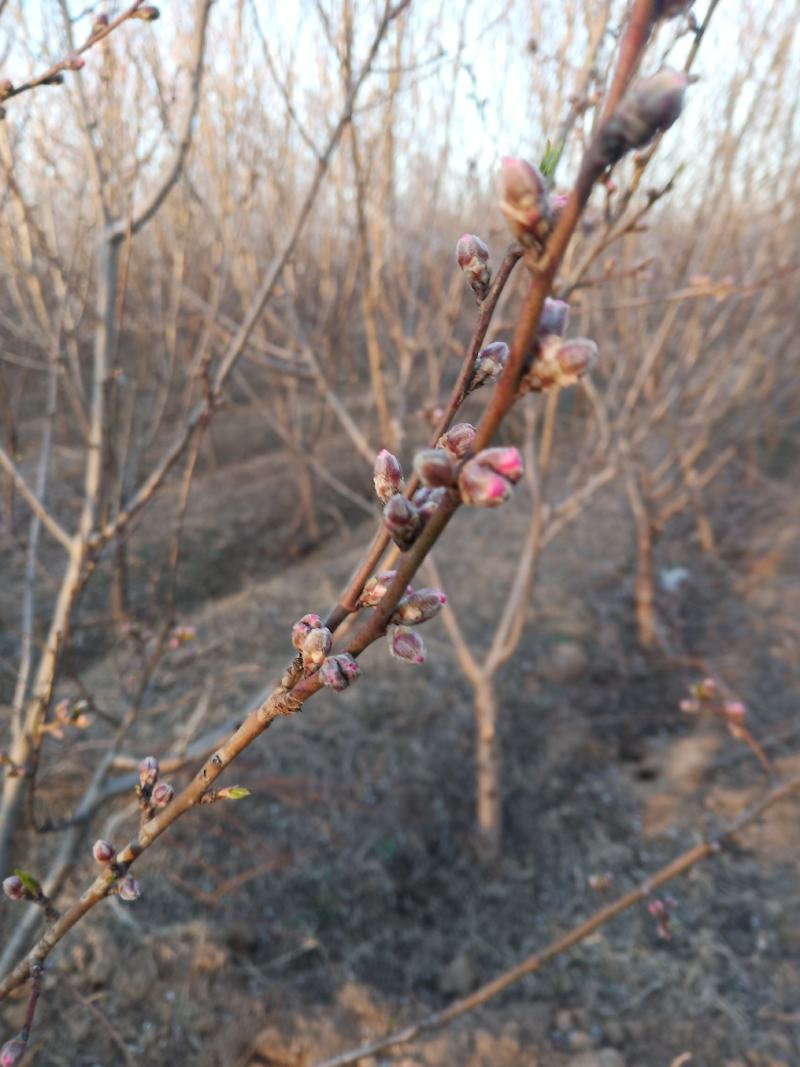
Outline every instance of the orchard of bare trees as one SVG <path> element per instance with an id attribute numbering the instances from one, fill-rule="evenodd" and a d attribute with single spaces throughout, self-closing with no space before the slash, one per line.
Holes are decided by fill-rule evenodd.
<path id="1" fill-rule="evenodd" d="M 800 1061 L 800 821 L 798 448 L 800 43 L 793 4 L 747 0 L 443 3 L 414 0 L 177 0 L 170 4 L 0 0 L 0 977 L 0 1065 L 190 1064 L 253 1067 L 409 1067 L 788 1067 Z"/>

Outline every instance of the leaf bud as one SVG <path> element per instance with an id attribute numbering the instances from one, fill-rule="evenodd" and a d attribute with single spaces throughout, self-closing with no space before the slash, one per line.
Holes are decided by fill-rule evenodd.
<path id="1" fill-rule="evenodd" d="M 343 653 L 326 659 L 320 669 L 320 678 L 325 686 L 336 691 L 341 691 L 349 687 L 359 676 L 361 672 L 356 660 L 348 653 Z"/>
<path id="2" fill-rule="evenodd" d="M 333 635 L 328 627 L 320 627 L 311 630 L 307 635 L 303 644 L 301 652 L 304 666 L 308 673 L 312 673 L 318 669 L 330 651 L 333 643 Z"/>
<path id="3" fill-rule="evenodd" d="M 495 382 L 500 376 L 508 359 L 509 351 L 508 345 L 501 341 L 490 344 L 480 351 L 475 363 L 475 369 L 469 387 L 470 392 L 490 382 Z"/>
<path id="4" fill-rule="evenodd" d="M 148 756 L 142 760 L 139 766 L 139 782 L 142 789 L 151 788 L 157 780 L 159 773 L 159 763 L 156 757 L 152 756 Z"/>
<path id="5" fill-rule="evenodd" d="M 546 181 L 538 169 L 526 160 L 503 156 L 498 186 L 500 201 L 499 206 L 514 237 L 526 248 L 540 247 L 552 227 L 552 217 Z"/>
<path id="6" fill-rule="evenodd" d="M 376 458 L 373 478 L 376 495 L 381 502 L 385 504 L 396 495 L 402 491 L 403 483 L 402 469 L 396 457 L 386 449 L 382 449 Z"/>
<path id="7" fill-rule="evenodd" d="M 450 452 L 444 449 L 437 448 L 424 450 L 416 454 L 414 461 L 414 467 L 423 485 L 428 488 L 436 488 L 449 487 L 455 484 L 456 476 L 456 460 Z"/>
<path id="8" fill-rule="evenodd" d="M 133 875 L 128 874 L 120 880 L 118 887 L 117 892 L 121 900 L 128 902 L 134 902 L 141 896 L 142 890 L 141 884 Z"/>
<path id="9" fill-rule="evenodd" d="M 113 845 L 109 842 L 100 838 L 94 843 L 92 851 L 95 861 L 102 866 L 107 866 L 111 864 L 116 856 L 116 851 Z"/>
<path id="10" fill-rule="evenodd" d="M 446 449 L 458 459 L 463 458 L 469 450 L 476 435 L 476 428 L 470 423 L 459 423 L 454 425 L 444 434 L 440 437 L 437 443 L 438 447 Z"/>
<path id="11" fill-rule="evenodd" d="M 385 506 L 383 514 L 383 524 L 393 541 L 404 551 L 410 548 L 418 537 L 423 525 L 423 520 L 417 507 L 400 494 L 390 498 Z"/>
<path id="12" fill-rule="evenodd" d="M 391 621 L 409 626 L 417 625 L 426 622 L 439 613 L 447 602 L 447 596 L 441 591 L 434 588 L 425 588 L 414 592 L 399 601 Z"/>
<path id="13" fill-rule="evenodd" d="M 418 510 L 423 527 L 433 515 L 444 497 L 446 490 L 444 487 L 438 487 L 432 488 L 423 486 L 415 491 L 412 502 Z"/>
<path id="14" fill-rule="evenodd" d="M 164 808 L 174 799 L 174 788 L 167 782 L 160 782 L 155 787 L 151 795 L 151 801 L 154 807 L 159 808 Z"/>
<path id="15" fill-rule="evenodd" d="M 13 901 L 20 901 L 26 898 L 27 895 L 23 880 L 14 874 L 4 879 L 3 884 L 3 890 L 6 896 Z"/>
<path id="16" fill-rule="evenodd" d="M 393 629 L 390 638 L 389 647 L 390 653 L 393 657 L 414 664 L 422 664 L 426 658 L 426 652 L 425 645 L 421 637 L 413 630 L 404 626 L 398 626 Z"/>
<path id="17" fill-rule="evenodd" d="M 491 269 L 489 265 L 490 252 L 485 243 L 476 235 L 464 234 L 458 240 L 456 250 L 456 259 L 459 267 L 465 273 L 468 282 L 480 303 L 485 299 L 489 290 L 491 279 Z"/>
<path id="18" fill-rule="evenodd" d="M 291 638 L 293 646 L 297 651 L 302 651 L 305 640 L 308 635 L 312 630 L 320 628 L 322 624 L 320 616 L 316 614 L 306 614 L 297 622 L 293 625 L 291 633 Z"/>

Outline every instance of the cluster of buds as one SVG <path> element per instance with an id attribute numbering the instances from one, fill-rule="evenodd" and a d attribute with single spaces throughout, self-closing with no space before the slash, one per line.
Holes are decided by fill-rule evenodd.
<path id="1" fill-rule="evenodd" d="M 58 701 L 53 708 L 53 721 L 46 723 L 42 723 L 38 728 L 39 734 L 48 734 L 58 740 L 62 740 L 66 728 L 85 729 L 91 725 L 91 717 L 86 713 L 89 705 L 85 698 L 74 701 L 65 698 Z"/>
<path id="2" fill-rule="evenodd" d="M 92 850 L 94 859 L 101 867 L 110 868 L 114 876 L 119 876 L 125 870 L 116 864 L 116 850 L 111 843 L 103 839 L 99 839 L 95 842 Z M 130 874 L 124 874 L 108 892 L 113 895 L 118 895 L 120 899 L 126 902 L 133 902 L 141 896 L 142 890 L 140 882 Z M 155 786 L 153 800 L 155 805 L 155 794 L 161 789 L 168 789 L 171 799 L 172 787 L 165 783 Z"/>
<path id="3" fill-rule="evenodd" d="M 673 913 L 677 906 L 677 901 L 671 896 L 663 898 L 656 898 L 648 903 L 648 914 L 656 920 L 656 933 L 659 939 L 666 941 L 671 941 L 673 937 Z"/>
<path id="4" fill-rule="evenodd" d="M 688 75 L 665 67 L 653 76 L 637 81 L 623 98 L 615 111 L 601 131 L 598 143 L 602 163 L 606 166 L 614 165 L 628 150 L 643 147 L 659 133 L 666 131 L 678 118 L 682 109 L 685 91 L 690 79 Z"/>
<path id="5" fill-rule="evenodd" d="M 547 182 L 537 167 L 526 160 L 504 156 L 501 161 L 501 170 L 498 183 L 499 205 L 513 236 L 526 248 L 542 248 L 553 226 L 553 216 Z"/>
<path id="6" fill-rule="evenodd" d="M 746 707 L 742 702 L 725 698 L 714 678 L 707 677 L 691 686 L 688 698 L 681 700 L 679 704 L 680 710 L 688 714 L 699 714 L 703 712 L 710 712 L 723 720 L 734 739 L 743 741 L 753 747 L 755 742 L 745 724 L 747 713 Z"/>
<path id="7" fill-rule="evenodd" d="M 412 546 L 441 502 L 447 485 L 453 485 L 455 478 L 455 465 L 449 453 L 441 450 L 428 450 L 420 454 L 419 462 L 415 463 L 423 484 L 408 500 L 401 492 L 403 484 L 402 470 L 396 457 L 384 450 L 378 456 L 375 467 L 375 487 L 379 498 L 385 501 L 383 516 L 383 525 L 395 543 L 404 552 Z"/>
<path id="8" fill-rule="evenodd" d="M 496 382 L 499 378 L 506 364 L 509 354 L 508 345 L 503 342 L 493 342 L 480 351 L 475 362 L 475 368 L 469 384 L 469 393 L 486 384 Z"/>
<path id="9" fill-rule="evenodd" d="M 464 273 L 470 286 L 479 302 L 485 300 L 489 290 L 491 281 L 490 254 L 488 247 L 478 236 L 470 234 L 464 234 L 458 239 L 456 251 L 456 258 L 458 266 Z"/>
<path id="10" fill-rule="evenodd" d="M 456 423 L 447 432 L 440 437 L 437 443 L 438 448 L 446 450 L 457 459 L 463 459 L 470 450 L 477 432 L 476 427 L 468 423 Z"/>
<path id="11" fill-rule="evenodd" d="M 155 811 L 166 807 L 174 799 L 174 788 L 167 782 L 158 782 L 160 768 L 157 758 L 149 755 L 143 759 L 139 766 L 139 781 L 136 787 L 136 792 L 145 819 L 151 818 Z"/>
<path id="12" fill-rule="evenodd" d="M 533 391 L 538 392 L 547 390 L 555 386 L 564 387 L 575 384 L 595 366 L 598 358 L 598 348 L 594 341 L 584 338 L 577 338 L 566 340 L 554 333 L 540 337 L 536 355 L 520 386 L 521 392 Z"/>
<path id="13" fill-rule="evenodd" d="M 390 654 L 395 658 L 405 662 L 419 665 L 425 662 L 426 656 L 426 649 L 423 639 L 412 629 L 407 626 L 400 625 L 391 628 L 389 635 L 389 646 Z"/>
<path id="14" fill-rule="evenodd" d="M 518 450 L 513 447 L 494 447 L 482 451 L 465 463 L 459 474 L 458 485 L 462 500 L 467 506 L 498 507 L 511 496 L 514 486 L 521 478 L 523 471 L 522 459 Z"/>
<path id="15" fill-rule="evenodd" d="M 333 641 L 332 631 L 323 625 L 320 616 L 316 614 L 306 614 L 292 628 L 292 644 L 300 654 L 305 674 L 310 675 L 319 670 L 331 649 Z"/>
<path id="16" fill-rule="evenodd" d="M 320 668 L 320 678 L 325 686 L 336 691 L 341 691 L 349 687 L 361 674 L 360 668 L 353 656 L 348 653 L 343 653 L 326 658 Z"/>
<path id="17" fill-rule="evenodd" d="M 102 839 L 98 839 L 94 844 L 92 850 L 95 861 L 102 867 L 108 867 L 116 860 L 116 850 L 112 844 L 106 840 Z"/>
<path id="18" fill-rule="evenodd" d="M 179 625 L 174 628 L 168 642 L 168 646 L 171 650 L 175 650 L 186 644 L 193 642 L 197 637 L 197 631 L 195 626 L 191 625 Z"/>

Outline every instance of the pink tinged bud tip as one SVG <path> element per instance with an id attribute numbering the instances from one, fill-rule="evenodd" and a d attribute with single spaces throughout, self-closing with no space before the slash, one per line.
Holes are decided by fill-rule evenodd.
<path id="1" fill-rule="evenodd" d="M 394 542 L 404 551 L 411 547 L 421 532 L 423 521 L 418 508 L 404 497 L 399 494 L 390 498 L 384 507 L 383 518 L 384 526 Z"/>
<path id="2" fill-rule="evenodd" d="M 444 434 L 439 438 L 438 447 L 445 449 L 450 452 L 458 459 L 463 458 L 471 447 L 477 432 L 476 428 L 470 423 L 459 423 L 454 425 Z"/>
<path id="3" fill-rule="evenodd" d="M 168 782 L 162 782 L 154 787 L 151 797 L 151 800 L 154 806 L 160 808 L 166 807 L 174 798 L 174 789 Z"/>
<path id="4" fill-rule="evenodd" d="M 423 485 L 428 488 L 440 488 L 454 486 L 456 479 L 456 461 L 452 454 L 445 449 L 428 449 L 417 453 L 414 460 L 414 467 Z"/>
<path id="5" fill-rule="evenodd" d="M 376 495 L 381 502 L 386 503 L 403 490 L 403 482 L 402 469 L 399 462 L 395 456 L 387 450 L 383 448 L 376 458 L 373 478 Z"/>
<path id="6" fill-rule="evenodd" d="M 292 645 L 298 651 L 302 651 L 304 643 L 309 633 L 315 629 L 321 628 L 323 622 L 318 614 L 306 614 L 297 622 L 293 625 L 291 633 Z"/>
<path id="7" fill-rule="evenodd" d="M 325 686 L 336 691 L 342 691 L 350 686 L 360 675 L 361 671 L 355 659 L 348 653 L 343 653 L 326 659 L 319 670 L 320 678 Z"/>
<path id="8" fill-rule="evenodd" d="M 20 901 L 26 898 L 26 891 L 23 881 L 15 874 L 4 879 L 3 884 L 3 891 L 8 898 L 13 901 Z"/>
<path id="9" fill-rule="evenodd" d="M 509 351 L 508 345 L 503 342 L 495 342 L 482 349 L 476 360 L 474 373 L 470 385 L 470 392 L 490 382 L 495 382 L 500 376 L 508 359 Z"/>
<path id="10" fill-rule="evenodd" d="M 579 338 L 564 341 L 555 334 L 542 337 L 538 355 L 531 369 L 526 376 L 525 385 L 534 391 L 544 391 L 554 386 L 565 387 L 575 384 L 597 364 L 598 350 L 596 344 L 589 339 Z"/>
<path id="11" fill-rule="evenodd" d="M 333 639 L 331 631 L 325 626 L 309 631 L 302 646 L 302 655 L 304 666 L 311 671 L 318 669 L 331 650 Z"/>
<path id="12" fill-rule="evenodd" d="M 0 1050 L 0 1067 L 17 1067 L 21 1062 L 26 1050 L 26 1043 L 21 1037 L 17 1037 L 5 1043 Z"/>
<path id="13" fill-rule="evenodd" d="M 512 447 L 485 449 L 463 466 L 459 480 L 459 487 L 463 502 L 469 506 L 492 507 L 500 506 L 511 496 L 514 484 L 519 480 L 523 472 L 523 464 L 518 450 Z"/>
<path id="14" fill-rule="evenodd" d="M 142 890 L 140 882 L 129 873 L 119 882 L 118 893 L 121 900 L 128 902 L 134 902 L 141 896 Z"/>
<path id="15" fill-rule="evenodd" d="M 415 631 L 403 626 L 398 626 L 393 631 L 390 638 L 389 647 L 390 653 L 393 657 L 409 663 L 422 664 L 426 658 L 426 650 L 423 640 Z"/>
<path id="16" fill-rule="evenodd" d="M 487 296 L 491 281 L 491 270 L 489 264 L 490 251 L 481 239 L 475 235 L 465 234 L 458 241 L 456 249 L 456 258 L 458 265 L 465 275 L 469 284 L 479 301 L 483 301 Z"/>
<path id="17" fill-rule="evenodd" d="M 147 788 L 153 786 L 157 780 L 159 772 L 159 763 L 157 759 L 151 755 L 142 760 L 139 766 L 139 780 L 142 788 Z"/>
<path id="18" fill-rule="evenodd" d="M 500 208 L 514 237 L 525 247 L 541 246 L 552 225 L 552 217 L 546 181 L 538 169 L 526 160 L 503 156 L 498 185 Z"/>
<path id="19" fill-rule="evenodd" d="M 362 607 L 373 607 L 378 605 L 385 595 L 397 572 L 393 569 L 385 572 L 380 572 L 372 577 L 366 582 L 358 603 Z M 406 596 L 413 591 L 410 585 L 406 589 Z"/>
<path id="20" fill-rule="evenodd" d="M 114 859 L 116 855 L 116 851 L 113 845 L 109 842 L 100 838 L 94 843 L 92 851 L 95 861 L 102 866 L 108 866 Z"/>
<path id="21" fill-rule="evenodd" d="M 726 701 L 723 705 L 723 712 L 726 717 L 733 720 L 740 721 L 744 720 L 746 716 L 746 708 L 743 703 L 736 701 Z"/>
<path id="22" fill-rule="evenodd" d="M 421 624 L 429 620 L 438 614 L 448 601 L 445 594 L 436 588 L 426 588 L 417 591 L 400 600 L 392 618 L 393 622 L 410 626 Z"/>

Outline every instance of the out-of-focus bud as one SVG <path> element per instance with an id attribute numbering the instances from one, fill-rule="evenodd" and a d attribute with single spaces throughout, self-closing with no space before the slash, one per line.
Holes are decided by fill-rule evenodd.
<path id="1" fill-rule="evenodd" d="M 174 789 L 171 784 L 165 782 L 161 782 L 155 786 L 151 795 L 151 801 L 154 807 L 163 808 L 167 806 L 174 798 Z"/>
<path id="2" fill-rule="evenodd" d="M 447 602 L 447 596 L 441 591 L 434 588 L 423 588 L 400 600 L 392 618 L 393 622 L 411 626 L 420 624 L 429 620 L 439 613 Z"/>
<path id="3" fill-rule="evenodd" d="M 426 650 L 423 640 L 415 631 L 404 626 L 398 626 L 391 632 L 389 647 L 391 655 L 396 658 L 414 664 L 422 664 L 426 658 Z"/>
<path id="4" fill-rule="evenodd" d="M 376 494 L 381 502 L 386 503 L 403 490 L 403 482 L 402 469 L 396 457 L 385 448 L 378 455 L 375 462 L 373 479 Z"/>
<path id="5" fill-rule="evenodd" d="M 91 36 L 94 36 L 106 29 L 109 24 L 109 18 L 107 14 L 103 13 L 97 15 L 96 14 L 91 32 Z"/>
<path id="6" fill-rule="evenodd" d="M 333 640 L 333 635 L 327 627 L 312 629 L 307 635 L 302 647 L 302 656 L 305 669 L 311 674 L 318 669 L 327 656 L 331 649 Z"/>
<path id="7" fill-rule="evenodd" d="M 336 691 L 342 691 L 351 685 L 360 675 L 361 671 L 355 659 L 348 653 L 343 653 L 326 659 L 320 669 L 320 678 L 325 686 Z"/>
<path id="8" fill-rule="evenodd" d="M 102 866 L 107 866 L 112 863 L 116 855 L 116 851 L 113 845 L 109 842 L 100 838 L 94 843 L 92 851 L 95 861 Z"/>
<path id="9" fill-rule="evenodd" d="M 135 12 L 132 17 L 148 22 L 154 21 L 160 18 L 160 11 L 155 5 L 144 5 Z"/>
<path id="10" fill-rule="evenodd" d="M 456 250 L 456 258 L 458 265 L 465 274 L 469 284 L 480 303 L 487 297 L 491 280 L 491 269 L 489 265 L 490 252 L 485 243 L 476 235 L 464 234 L 459 239 Z"/>
<path id="11" fill-rule="evenodd" d="M 14 93 L 14 86 L 10 79 L 5 79 L 0 80 L 0 100 L 6 99 Z"/>
<path id="12" fill-rule="evenodd" d="M 445 449 L 453 454 L 457 459 L 461 459 L 469 450 L 476 435 L 476 428 L 470 423 L 459 423 L 454 425 L 444 434 L 440 437 L 437 443 L 439 448 Z"/>
<path id="13" fill-rule="evenodd" d="M 410 548 L 418 537 L 423 525 L 423 521 L 418 508 L 411 502 L 401 495 L 395 495 L 386 503 L 383 514 L 383 520 L 384 526 L 394 542 L 404 551 Z"/>
<path id="14" fill-rule="evenodd" d="M 0 1050 L 0 1067 L 16 1067 L 21 1062 L 26 1050 L 26 1042 L 22 1038 L 18 1036 L 5 1043 Z"/>
<path id="15" fill-rule="evenodd" d="M 740 722 L 744 720 L 746 716 L 746 707 L 743 703 L 736 701 L 725 701 L 722 706 L 722 710 L 725 717 L 732 721 Z"/>
<path id="16" fill-rule="evenodd" d="M 476 360 L 474 372 L 470 384 L 470 392 L 490 382 L 496 381 L 500 376 L 507 361 L 509 353 L 508 345 L 503 342 L 493 342 L 480 351 Z"/>
<path id="17" fill-rule="evenodd" d="M 569 199 L 568 194 L 551 194 L 549 198 L 549 205 L 551 217 L 551 224 L 554 229 L 557 224 Z"/>
<path id="18" fill-rule="evenodd" d="M 517 449 L 509 447 L 485 449 L 463 466 L 459 479 L 459 487 L 464 503 L 471 506 L 498 507 L 512 495 L 513 486 L 520 478 L 523 470 L 521 457 Z"/>
<path id="19" fill-rule="evenodd" d="M 541 246 L 552 226 L 552 217 L 546 181 L 538 169 L 526 160 L 503 156 L 498 186 L 500 201 L 499 205 L 513 235 L 524 246 L 529 248 Z"/>
<path id="20" fill-rule="evenodd" d="M 297 622 L 293 625 L 291 633 L 292 645 L 297 651 L 302 651 L 304 643 L 308 635 L 312 630 L 320 628 L 322 624 L 320 616 L 316 614 L 306 614 Z"/>
<path id="21" fill-rule="evenodd" d="M 66 62 L 66 69 L 76 71 L 85 67 L 85 60 L 79 56 L 75 55 L 71 55 Z"/>
<path id="22" fill-rule="evenodd" d="M 23 881 L 16 874 L 3 879 L 3 891 L 7 897 L 13 901 L 19 901 L 25 899 L 27 895 Z"/>
<path id="23" fill-rule="evenodd" d="M 668 129 L 676 120 L 681 113 L 685 91 L 690 79 L 688 75 L 665 67 L 653 76 L 637 81 L 623 98 L 616 110 L 600 132 L 599 143 L 602 160 L 607 166 L 616 162 L 630 149 L 643 147 L 659 133 Z"/>
<path id="24" fill-rule="evenodd" d="M 431 488 L 427 487 L 422 487 L 415 491 L 412 500 L 414 505 L 418 510 L 423 527 L 437 510 L 445 494 L 446 489 L 442 487 Z"/>
<path id="25" fill-rule="evenodd" d="M 570 306 L 567 302 L 546 297 L 540 317 L 538 328 L 538 332 L 541 336 L 552 335 L 563 336 L 566 329 Z"/>
<path id="26" fill-rule="evenodd" d="M 56 73 L 42 80 L 41 84 L 46 85 L 60 85 L 64 83 L 64 78 L 62 73 Z"/>
<path id="27" fill-rule="evenodd" d="M 444 448 L 424 450 L 416 454 L 414 461 L 414 467 L 423 485 L 428 488 L 436 488 L 449 487 L 455 484 L 456 466 L 456 461 L 452 454 Z"/>
<path id="28" fill-rule="evenodd" d="M 141 896 L 142 890 L 140 882 L 132 875 L 128 874 L 119 882 L 118 889 L 118 895 L 123 901 L 130 902 L 136 901 Z"/>
<path id="29" fill-rule="evenodd" d="M 688 12 L 695 0 L 657 0 L 655 14 L 655 18 L 672 18 L 684 13 Z"/>
<path id="30" fill-rule="evenodd" d="M 148 756 L 142 760 L 139 766 L 139 781 L 140 785 L 143 789 L 148 788 L 153 786 L 157 780 L 159 772 L 159 763 L 155 756 Z"/>
<path id="31" fill-rule="evenodd" d="M 556 335 L 542 337 L 538 356 L 523 380 L 523 388 L 539 392 L 555 386 L 565 387 L 574 384 L 595 366 L 598 356 L 597 344 L 588 339 L 580 338 L 564 341 Z"/>

